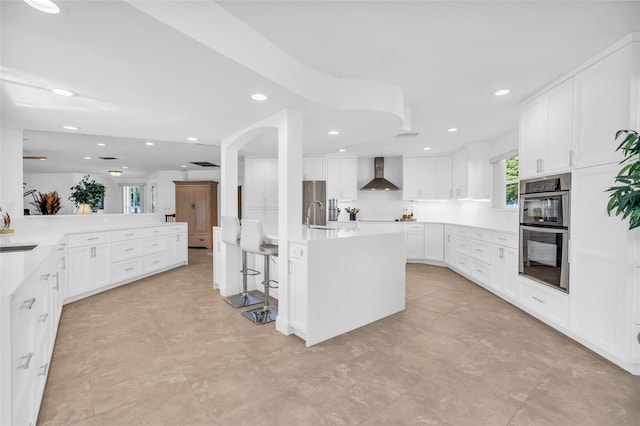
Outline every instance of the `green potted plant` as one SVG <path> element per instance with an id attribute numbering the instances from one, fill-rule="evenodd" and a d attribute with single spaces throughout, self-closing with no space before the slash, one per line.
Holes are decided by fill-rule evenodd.
<path id="1" fill-rule="evenodd" d="M 90 175 L 85 175 L 81 181 L 76 185 L 70 188 L 71 192 L 69 200 L 73 201 L 78 208 L 75 214 L 90 214 L 97 211 L 98 206 L 102 203 L 105 195 L 106 189 L 104 185 L 90 178 Z"/>
<path id="2" fill-rule="evenodd" d="M 622 184 L 617 186 L 612 186 L 606 190 L 610 193 L 607 207 L 607 211 L 610 216 L 613 211 L 616 216 L 622 215 L 622 220 L 629 218 L 629 228 L 630 230 L 640 226 L 640 134 L 632 130 L 619 130 L 616 134 L 616 140 L 622 135 L 626 135 L 625 139 L 617 147 L 616 151 L 622 150 L 625 157 L 619 164 L 624 165 L 615 178 L 615 182 Z"/>

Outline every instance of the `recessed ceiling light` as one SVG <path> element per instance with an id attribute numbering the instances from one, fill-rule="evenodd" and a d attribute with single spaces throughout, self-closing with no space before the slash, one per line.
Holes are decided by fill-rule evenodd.
<path id="1" fill-rule="evenodd" d="M 56 14 L 60 12 L 59 8 L 56 4 L 49 0 L 24 0 L 28 5 L 40 11 L 51 14 Z"/>
<path id="2" fill-rule="evenodd" d="M 422 149 L 426 151 L 431 150 L 431 147 L 425 147 Z"/>
<path id="3" fill-rule="evenodd" d="M 335 130 L 332 130 L 328 131 L 328 134 L 332 136 L 339 135 L 340 133 L 339 131 Z"/>
<path id="4" fill-rule="evenodd" d="M 89 160 L 93 158 L 89 156 L 84 156 L 86 157 L 82 157 L 86 160 Z"/>
<path id="5" fill-rule="evenodd" d="M 452 127 L 453 128 L 448 128 L 447 131 L 450 132 L 457 132 L 458 130 L 458 128 Z"/>
<path id="6" fill-rule="evenodd" d="M 348 150 L 344 149 L 339 149 L 339 152 L 345 152 Z"/>
<path id="7" fill-rule="evenodd" d="M 182 168 L 186 168 L 188 166 L 184 165 L 179 166 Z"/>
<path id="8" fill-rule="evenodd" d="M 122 166 L 122 169 L 128 169 L 128 166 Z"/>
<path id="9" fill-rule="evenodd" d="M 104 147 L 106 147 L 106 144 L 104 143 L 97 143 L 97 146 Z"/>
<path id="10" fill-rule="evenodd" d="M 122 171 L 118 170 L 111 170 L 107 172 L 112 176 L 120 176 L 122 175 Z"/>
<path id="11" fill-rule="evenodd" d="M 510 93 L 510 90 L 508 89 L 499 89 L 501 90 L 497 90 L 494 94 L 496 96 L 502 96 L 506 95 Z"/>
<path id="12" fill-rule="evenodd" d="M 19 102 L 15 102 L 14 105 L 21 107 L 29 108 L 34 107 L 32 106 L 34 105 L 25 103 Z"/>
<path id="13" fill-rule="evenodd" d="M 265 101 L 268 99 L 266 95 L 260 93 L 256 93 L 256 94 L 251 95 L 251 97 L 253 100 L 260 101 Z"/>
<path id="14" fill-rule="evenodd" d="M 154 142 L 147 141 L 149 142 L 145 142 L 145 145 L 150 146 L 154 146 Z"/>
<path id="15" fill-rule="evenodd" d="M 77 96 L 79 95 L 75 92 L 70 90 L 58 88 L 50 88 L 52 89 L 48 89 L 53 93 L 61 96 L 65 96 L 70 97 Z"/>
<path id="16" fill-rule="evenodd" d="M 79 128 L 74 126 L 66 125 L 64 125 L 63 128 L 67 130 L 70 130 L 75 131 L 79 130 Z"/>
<path id="17" fill-rule="evenodd" d="M 192 141 L 195 142 L 200 140 L 196 137 L 187 137 L 187 138 L 188 141 Z"/>

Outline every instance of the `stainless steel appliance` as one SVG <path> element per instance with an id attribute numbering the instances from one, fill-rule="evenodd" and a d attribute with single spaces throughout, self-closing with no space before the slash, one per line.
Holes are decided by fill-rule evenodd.
<path id="1" fill-rule="evenodd" d="M 326 215 L 325 211 L 326 195 L 326 181 L 303 181 L 303 192 L 302 215 L 303 223 L 307 223 L 307 217 L 309 225 L 326 226 Z"/>
<path id="2" fill-rule="evenodd" d="M 521 181 L 520 210 L 520 235 L 519 268 L 520 274 L 549 286 L 565 292 L 569 292 L 569 266 L 568 262 L 570 182 L 571 178 L 570 173 L 542 178 L 538 178 Z"/>

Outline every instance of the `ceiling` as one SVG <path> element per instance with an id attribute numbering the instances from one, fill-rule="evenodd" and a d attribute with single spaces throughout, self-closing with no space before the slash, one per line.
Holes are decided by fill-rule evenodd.
<path id="1" fill-rule="evenodd" d="M 219 2 L 213 10 L 209 1 L 152 2 L 120 1 L 57 1 L 63 11 L 57 15 L 47 15 L 18 0 L 1 2 L 1 126 L 25 130 L 25 154 L 48 156 L 48 161 L 25 161 L 24 172 L 86 172 L 98 174 L 126 165 L 125 175 L 141 177 L 158 170 L 201 169 L 189 161 L 220 162 L 220 140 L 287 107 L 304 112 L 304 154 L 337 154 L 340 148 L 348 149 L 344 155 L 385 156 L 409 154 L 444 153 L 470 142 L 490 141 L 516 131 L 519 102 L 632 31 L 640 31 L 640 1 L 613 2 L 435 1 L 347 1 Z M 345 107 L 323 100 L 303 88 L 311 71 L 340 82 L 371 81 L 398 89 L 411 113 L 402 118 L 371 108 Z M 276 137 L 271 132 L 244 148 L 247 154 L 274 154 Z M 220 15 L 237 26 L 226 40 L 218 34 Z M 242 60 L 230 47 L 251 48 L 262 62 Z M 80 96 L 62 97 L 45 90 L 56 86 L 76 91 Z M 152 13 L 154 4 L 171 4 L 175 11 L 164 15 Z M 253 101 L 249 95 L 259 92 L 270 96 L 266 102 Z M 512 91 L 505 97 L 492 96 L 501 87 Z M 120 158 L 118 163 L 94 159 L 106 155 Z M 287 72 L 299 66 L 308 68 L 306 75 Z M 418 136 L 394 137 L 409 128 Z M 77 131 L 62 130 L 63 124 L 81 128 Z M 327 130 L 340 129 L 340 135 L 328 136 Z M 298 78 L 278 79 L 279 72 Z M 172 15 L 180 15 L 183 26 L 179 25 Z M 187 136 L 200 138 L 197 143 L 187 141 Z M 341 90 L 334 90 L 333 99 L 340 98 Z M 446 132 L 449 127 L 459 128 L 457 133 Z"/>

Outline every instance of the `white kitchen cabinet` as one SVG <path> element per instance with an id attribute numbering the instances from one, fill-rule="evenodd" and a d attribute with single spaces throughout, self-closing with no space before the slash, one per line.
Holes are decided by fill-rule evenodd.
<path id="1" fill-rule="evenodd" d="M 503 293 L 511 299 L 516 300 L 519 296 L 519 291 L 518 262 L 517 249 L 510 247 L 494 245 L 492 248 L 492 276 L 490 284 L 494 289 Z"/>
<path id="2" fill-rule="evenodd" d="M 452 159 L 452 197 L 458 199 L 484 199 L 489 198 L 490 188 L 490 169 L 489 156 L 490 152 L 488 143 L 475 143 L 469 145 L 453 154 Z"/>
<path id="3" fill-rule="evenodd" d="M 357 163 L 357 158 L 327 158 L 327 198 L 330 199 L 334 198 L 340 200 L 357 200 L 358 196 Z"/>
<path id="4" fill-rule="evenodd" d="M 111 234 L 107 232 L 100 233 L 78 234 L 68 236 L 69 285 L 68 286 L 69 292 L 66 297 L 74 297 L 111 284 Z M 97 244 L 91 244 L 95 242 L 101 242 Z"/>
<path id="5" fill-rule="evenodd" d="M 451 156 L 443 157 L 403 157 L 403 200 L 423 200 L 450 199 L 452 195 L 451 187 L 452 183 L 452 163 Z"/>
<path id="6" fill-rule="evenodd" d="M 436 194 L 435 198 L 441 200 L 447 200 L 453 198 L 452 183 L 452 157 L 450 156 L 436 157 Z"/>
<path id="7" fill-rule="evenodd" d="M 425 259 L 425 238 L 424 225 L 420 223 L 415 224 L 404 224 L 404 230 L 406 234 L 406 255 L 407 261 L 421 259 Z"/>
<path id="8" fill-rule="evenodd" d="M 424 255 L 423 259 L 436 262 L 443 262 L 444 258 L 444 225 L 436 223 L 426 223 L 424 226 Z"/>
<path id="9" fill-rule="evenodd" d="M 549 174 L 569 170 L 571 166 L 573 91 L 573 82 L 569 80 L 557 86 L 526 104 L 521 111 L 519 143 L 520 170 L 520 177 L 528 177 Z"/>
<path id="10" fill-rule="evenodd" d="M 308 280 L 307 249 L 307 245 L 292 243 L 290 247 L 289 273 L 290 297 L 292 301 L 290 312 L 290 323 L 296 330 L 296 334 L 305 339 L 307 334 L 308 314 Z"/>
<path id="11" fill-rule="evenodd" d="M 243 218 L 258 220 L 262 222 L 264 227 L 265 233 L 274 234 L 278 232 L 278 165 L 277 158 L 253 157 L 247 157 L 245 160 L 243 194 Z"/>
<path id="12" fill-rule="evenodd" d="M 452 267 L 455 265 L 456 259 L 456 235 L 454 235 L 449 226 L 445 226 L 444 241 L 444 261 L 447 266 Z"/>
<path id="13" fill-rule="evenodd" d="M 303 180 L 318 181 L 326 181 L 326 157 L 311 156 L 313 157 L 303 157 Z"/>
<path id="14" fill-rule="evenodd" d="M 638 103 L 637 82 L 640 57 L 640 47 L 628 44 L 576 75 L 574 80 L 575 90 L 575 115 L 574 119 L 575 131 L 575 166 L 579 168 L 622 161 L 622 153 L 614 151 L 618 144 L 615 140 L 615 133 L 622 129 L 638 129 Z"/>

